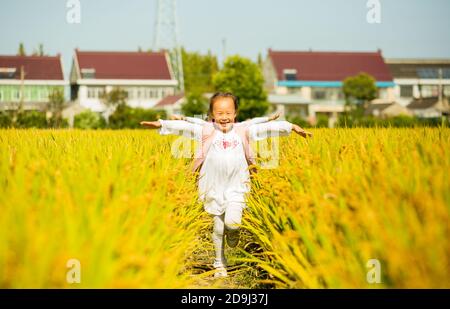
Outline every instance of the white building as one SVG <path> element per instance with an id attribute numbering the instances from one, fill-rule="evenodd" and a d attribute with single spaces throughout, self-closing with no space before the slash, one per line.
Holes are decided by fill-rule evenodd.
<path id="1" fill-rule="evenodd" d="M 132 107 L 151 108 L 159 101 L 163 98 L 170 95 L 174 95 L 178 86 L 178 82 L 174 76 L 167 52 L 101 52 L 97 51 L 93 52 L 83 51 L 76 49 L 74 55 L 72 68 L 70 77 L 71 89 L 71 99 L 76 102 L 82 107 L 88 108 L 95 112 L 104 112 L 108 111 L 102 98 L 103 93 L 110 91 L 115 88 L 120 88 L 126 91 L 128 94 L 127 104 Z"/>
<path id="2" fill-rule="evenodd" d="M 428 98 L 432 97 L 436 98 L 444 96 L 450 97 L 450 59 L 386 59 L 386 62 L 389 67 L 395 83 L 394 92 L 397 102 L 406 107 L 407 105 L 416 100 L 415 107 L 419 98 Z"/>
<path id="3" fill-rule="evenodd" d="M 449 107 L 448 98 L 450 95 L 450 59 L 387 59 L 386 62 L 390 69 L 396 85 L 394 91 L 398 102 L 409 109 L 414 116 L 425 118 L 434 118 L 444 116 L 448 116 L 450 111 Z"/>
<path id="4" fill-rule="evenodd" d="M 65 89 L 69 84 L 64 78 L 63 68 L 60 54 L 56 56 L 30 56 L 0 55 L 0 110 L 12 110 L 17 109 L 20 104 L 23 110 L 45 110 L 49 102 L 49 96 L 55 91 L 59 91 L 64 94 Z"/>
<path id="5" fill-rule="evenodd" d="M 317 114 L 323 114 L 329 117 L 331 127 L 336 120 L 338 113 L 344 112 L 344 95 L 342 91 L 343 80 L 348 77 L 357 75 L 362 72 L 369 74 L 375 78 L 378 91 L 378 98 L 373 102 L 378 103 L 387 103 L 395 101 L 394 89 L 395 85 L 390 72 L 382 56 L 381 51 L 373 52 L 330 52 L 296 51 L 274 51 L 269 49 L 267 58 L 264 63 L 263 72 L 266 82 L 265 86 L 269 94 L 269 100 L 283 116 L 297 116 L 307 119 L 311 123 L 315 123 Z"/>

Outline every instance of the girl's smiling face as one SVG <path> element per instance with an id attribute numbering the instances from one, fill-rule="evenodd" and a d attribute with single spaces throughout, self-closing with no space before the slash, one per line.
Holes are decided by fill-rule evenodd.
<path id="1" fill-rule="evenodd" d="M 228 97 L 222 97 L 215 100 L 213 105 L 212 116 L 214 120 L 222 131 L 227 132 L 231 126 L 235 121 L 236 113 L 234 102 L 232 98 Z"/>

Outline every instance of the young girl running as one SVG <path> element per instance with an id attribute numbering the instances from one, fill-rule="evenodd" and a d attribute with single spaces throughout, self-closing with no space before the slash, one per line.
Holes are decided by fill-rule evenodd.
<path id="1" fill-rule="evenodd" d="M 214 225 L 212 237 L 215 249 L 215 259 L 213 265 L 216 270 L 215 277 L 227 277 L 226 267 L 227 263 L 224 254 L 224 237 L 229 247 L 235 247 L 239 240 L 239 227 L 241 223 L 243 209 L 246 207 L 245 202 L 246 195 L 250 190 L 250 173 L 249 166 L 255 163 L 253 154 L 250 145 L 250 141 L 257 141 L 274 136 L 287 136 L 293 131 L 304 137 L 312 137 L 312 133 L 306 131 L 297 125 L 284 121 L 268 121 L 272 118 L 261 117 L 239 123 L 235 122 L 238 110 L 238 98 L 230 93 L 218 92 L 211 96 L 208 113 L 213 122 L 207 122 L 199 119 L 189 121 L 177 120 L 142 121 L 141 125 L 154 129 L 159 128 L 160 135 L 175 134 L 190 137 L 200 142 L 200 146 L 196 154 L 192 170 L 199 173 L 198 187 L 200 200 L 204 203 L 204 208 L 206 212 L 213 216 Z"/>

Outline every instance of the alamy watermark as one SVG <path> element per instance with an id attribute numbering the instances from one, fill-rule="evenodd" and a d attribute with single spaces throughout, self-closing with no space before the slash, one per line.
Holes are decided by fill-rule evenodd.
<path id="1" fill-rule="evenodd" d="M 81 5 L 80 0 L 67 0 L 66 4 L 66 8 L 68 9 L 66 13 L 66 19 L 67 23 L 72 24 L 80 24 L 81 22 Z"/>
<path id="2" fill-rule="evenodd" d="M 379 0 L 368 0 L 365 6 L 369 9 L 366 15 L 366 19 L 367 23 L 372 24 L 380 24 L 381 22 L 381 4 Z"/>
<path id="3" fill-rule="evenodd" d="M 381 265 L 379 260 L 377 259 L 371 259 L 367 261 L 366 266 L 369 269 L 366 275 L 366 279 L 369 284 L 377 284 L 381 283 Z"/>
<path id="4" fill-rule="evenodd" d="M 66 273 L 66 282 L 70 284 L 77 284 L 81 283 L 81 264 L 79 260 L 77 259 L 72 258 L 67 261 L 66 266 L 68 269 Z"/>

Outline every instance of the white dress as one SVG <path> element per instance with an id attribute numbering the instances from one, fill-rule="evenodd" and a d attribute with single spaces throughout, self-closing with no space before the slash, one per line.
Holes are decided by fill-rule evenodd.
<path id="1" fill-rule="evenodd" d="M 240 203 L 243 208 L 245 201 L 245 194 L 250 190 L 248 165 L 246 160 L 241 138 L 233 128 L 225 134 L 218 129 L 216 133 L 200 170 L 199 185 L 199 189 L 200 199 L 204 201 L 204 208 L 209 214 L 216 215 L 220 215 L 224 213 L 227 207 L 233 203 L 235 205 Z"/>
<path id="2" fill-rule="evenodd" d="M 238 123 L 233 125 L 232 129 L 225 133 L 216 128 L 216 133 L 200 170 L 198 186 L 199 193 L 199 197 L 204 203 L 204 208 L 207 213 L 214 215 L 222 215 L 230 205 L 245 207 L 245 198 L 250 189 L 250 177 L 241 138 L 236 132 L 234 127 L 241 124 Z M 290 134 L 292 129 L 292 124 L 286 121 L 273 121 L 264 123 L 254 123 L 249 126 L 249 134 L 250 140 L 256 141 L 264 139 L 271 136 L 285 136 Z M 202 125 L 180 120 L 160 120 L 162 125 L 160 131 L 160 135 L 174 134 L 186 136 L 200 141 L 202 133 Z"/>

